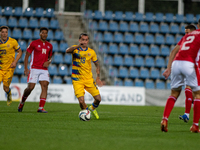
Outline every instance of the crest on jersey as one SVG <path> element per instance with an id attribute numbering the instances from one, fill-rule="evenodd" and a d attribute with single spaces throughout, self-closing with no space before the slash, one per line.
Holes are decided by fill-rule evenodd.
<path id="1" fill-rule="evenodd" d="M 7 44 L 8 49 L 10 46 L 10 44 Z"/>
<path id="2" fill-rule="evenodd" d="M 47 46 L 48 49 L 51 47 Z"/>
<path id="3" fill-rule="evenodd" d="M 46 54 L 46 49 L 42 49 L 42 54 Z"/>
<path id="4" fill-rule="evenodd" d="M 91 53 L 88 53 L 88 56 L 91 56 Z"/>
<path id="5" fill-rule="evenodd" d="M 39 44 L 38 47 L 41 47 Z"/>

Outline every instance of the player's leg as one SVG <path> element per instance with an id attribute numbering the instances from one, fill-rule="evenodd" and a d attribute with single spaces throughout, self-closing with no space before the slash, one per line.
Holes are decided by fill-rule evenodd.
<path id="1" fill-rule="evenodd" d="M 79 98 L 78 96 L 79 103 L 81 110 L 88 109 L 86 102 L 85 104 L 84 96 L 80 96 Z"/>

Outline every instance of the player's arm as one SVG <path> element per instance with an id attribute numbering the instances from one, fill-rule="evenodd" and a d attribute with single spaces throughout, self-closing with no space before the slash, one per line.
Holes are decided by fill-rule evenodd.
<path id="1" fill-rule="evenodd" d="M 44 62 L 43 67 L 48 67 L 50 64 L 52 60 L 52 56 L 49 56 L 48 61 Z"/>
<path id="2" fill-rule="evenodd" d="M 20 47 L 17 51 L 17 55 L 15 59 L 12 63 L 10 67 L 13 68 L 15 68 L 18 61 L 21 57 L 22 55 L 22 51 Z"/>
<path id="3" fill-rule="evenodd" d="M 100 79 L 100 65 L 98 61 L 94 62 L 94 63 L 96 67 L 96 71 L 97 77 L 96 78 L 96 82 L 99 87 L 103 86 L 103 84 L 101 80 Z"/>
<path id="4" fill-rule="evenodd" d="M 73 53 L 74 50 L 80 47 L 81 47 L 82 44 L 80 42 L 79 45 L 73 46 L 70 47 L 66 49 L 66 53 Z"/>
<path id="5" fill-rule="evenodd" d="M 24 74 L 27 75 L 29 74 L 28 65 L 28 59 L 31 54 L 31 52 L 30 54 L 27 50 L 25 55 L 24 62 Z"/>
<path id="6" fill-rule="evenodd" d="M 168 78 L 171 72 L 171 66 L 174 59 L 180 48 L 180 45 L 176 45 L 173 50 L 172 50 L 170 54 L 168 63 L 167 68 L 164 72 L 163 75 L 165 78 L 166 80 Z"/>

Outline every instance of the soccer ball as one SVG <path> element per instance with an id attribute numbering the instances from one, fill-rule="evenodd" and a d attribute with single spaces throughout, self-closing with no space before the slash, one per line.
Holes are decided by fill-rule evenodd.
<path id="1" fill-rule="evenodd" d="M 79 112 L 79 116 L 80 120 L 85 121 L 89 121 L 91 119 L 90 115 L 90 111 L 88 110 L 82 110 Z"/>

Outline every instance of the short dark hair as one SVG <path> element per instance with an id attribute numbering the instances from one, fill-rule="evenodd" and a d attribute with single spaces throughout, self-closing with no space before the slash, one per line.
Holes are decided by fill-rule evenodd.
<path id="1" fill-rule="evenodd" d="M 40 30 L 40 32 L 44 30 L 46 30 L 48 33 L 48 28 L 44 27 L 41 27 Z"/>
<path id="2" fill-rule="evenodd" d="M 7 29 L 8 31 L 9 27 L 7 26 L 1 26 L 0 29 L 1 32 L 2 30 L 3 29 Z"/>
<path id="3" fill-rule="evenodd" d="M 192 31 L 196 30 L 196 26 L 192 24 L 185 26 L 185 29 L 190 29 Z"/>
<path id="4" fill-rule="evenodd" d="M 88 40 L 89 38 L 89 37 L 87 33 L 82 33 L 79 35 L 79 38 L 80 40 L 82 36 L 88 36 Z"/>

